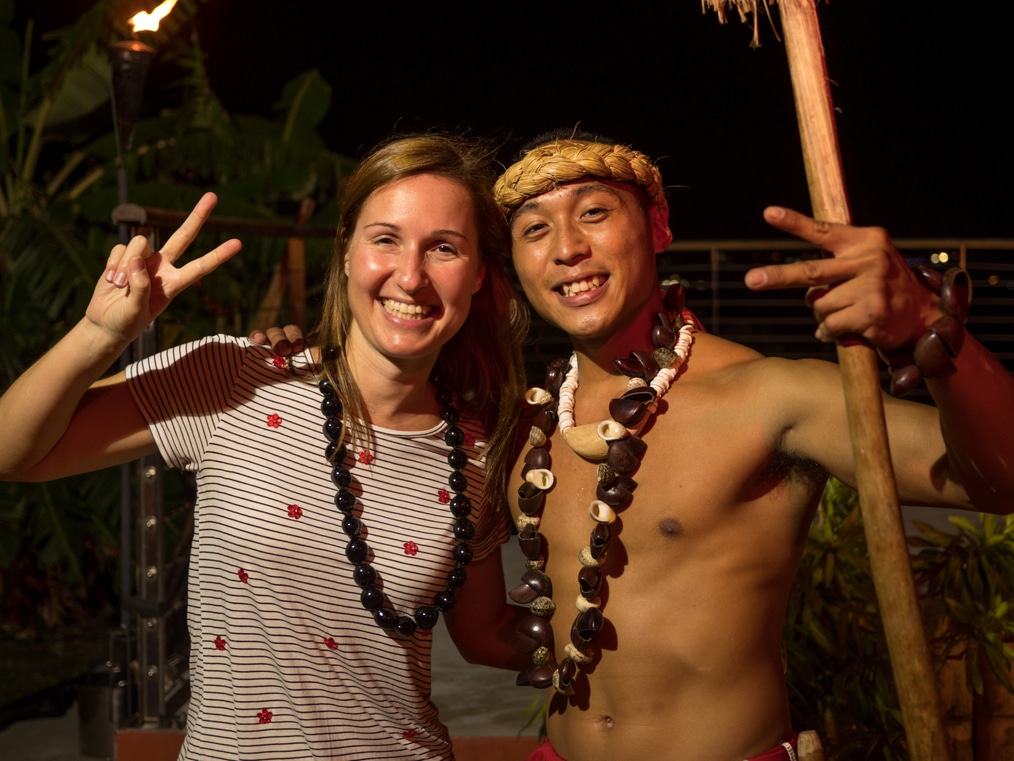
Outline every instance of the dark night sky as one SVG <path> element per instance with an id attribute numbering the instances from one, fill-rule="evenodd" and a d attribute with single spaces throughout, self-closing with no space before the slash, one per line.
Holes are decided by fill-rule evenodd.
<path id="1" fill-rule="evenodd" d="M 271 4 L 246 0 L 209 0 L 196 19 L 213 83 L 226 106 L 235 111 L 267 111 L 286 81 L 304 69 L 317 67 L 334 88 L 333 106 L 322 132 L 333 149 L 354 155 L 395 130 L 447 127 L 520 142 L 546 129 L 576 124 L 617 138 L 659 159 L 670 191 L 674 234 L 682 238 L 768 236 L 759 211 L 769 202 L 808 208 L 784 49 L 765 24 L 760 50 L 749 49 L 749 28 L 736 22 L 723 27 L 694 0 L 592 4 L 551 2 L 492 5 L 454 2 L 416 3 L 402 10 L 383 3 L 294 2 Z M 853 217 L 858 224 L 885 224 L 895 236 L 1014 237 L 1014 196 L 1009 181 L 1014 155 L 1010 137 L 1014 65 L 1009 27 L 999 19 L 1001 4 L 931 1 L 834 0 L 819 7 Z M 20 0 L 33 13 L 71 14 L 87 0 Z"/>

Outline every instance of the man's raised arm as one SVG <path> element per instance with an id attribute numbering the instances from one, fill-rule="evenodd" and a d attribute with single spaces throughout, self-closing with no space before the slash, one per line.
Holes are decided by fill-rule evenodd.
<path id="1" fill-rule="evenodd" d="M 806 300 L 817 320 L 816 338 L 828 343 L 860 336 L 882 353 L 911 355 L 919 340 L 946 314 L 940 297 L 909 268 L 884 229 L 877 227 L 858 227 L 818 221 L 797 212 L 777 207 L 766 208 L 764 217 L 774 227 L 797 236 L 833 254 L 828 258 L 754 268 L 745 275 L 746 286 L 755 290 L 807 287 Z M 926 362 L 915 352 L 915 364 L 927 365 L 919 368 L 938 410 L 939 434 L 911 429 L 925 425 L 926 415 L 893 414 L 903 407 L 891 403 L 886 411 L 892 453 L 908 449 L 914 458 L 920 454 L 915 450 L 942 435 L 945 450 L 932 464 L 932 477 L 941 484 L 948 481 L 961 486 L 977 510 L 1004 514 L 1014 512 L 1014 378 L 989 351 L 962 327 L 963 340 L 948 340 L 961 348 L 953 359 L 953 373 L 945 355 L 936 363 Z M 900 479 L 906 471 L 896 459 L 895 466 Z M 935 352 L 947 351 L 934 336 Z M 905 486 L 899 479 L 899 492 Z"/>

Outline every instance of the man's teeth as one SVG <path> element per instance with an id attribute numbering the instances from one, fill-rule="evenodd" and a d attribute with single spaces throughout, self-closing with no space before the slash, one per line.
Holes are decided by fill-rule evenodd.
<path id="1" fill-rule="evenodd" d="M 588 279 L 564 284 L 561 289 L 564 296 L 568 297 L 575 294 L 588 291 L 593 290 L 601 286 L 604 280 L 598 276 L 594 276 Z"/>
<path id="2" fill-rule="evenodd" d="M 429 305 L 413 304 L 409 304 L 389 299 L 383 301 L 384 309 L 389 313 L 400 318 L 409 319 L 421 319 L 432 311 L 433 307 Z"/>

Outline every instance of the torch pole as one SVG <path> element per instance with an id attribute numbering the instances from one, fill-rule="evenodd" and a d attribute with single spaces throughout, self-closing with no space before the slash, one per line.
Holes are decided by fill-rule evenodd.
<path id="1" fill-rule="evenodd" d="M 117 204 L 122 207 L 129 202 L 128 179 L 125 157 L 130 148 L 136 123 L 140 115 L 146 79 L 154 53 L 153 49 L 137 40 L 132 39 L 115 42 L 109 46 L 109 57 L 111 68 L 111 105 L 117 161 Z M 120 465 L 120 617 L 119 646 L 110 658 L 124 692 L 123 714 L 118 716 L 111 710 L 114 733 L 121 721 L 126 721 L 134 715 L 134 699 L 130 666 L 135 648 L 135 638 L 132 632 L 132 616 L 130 602 L 134 585 L 133 568 L 134 552 L 132 509 L 132 464 Z M 127 244 L 131 236 L 131 222 L 119 221 L 117 231 L 119 244 Z M 136 343 L 125 350 L 119 360 L 119 368 L 123 369 L 134 357 L 137 347 Z M 109 737 L 110 747 L 113 747 L 113 738 Z"/>
<path id="2" fill-rule="evenodd" d="M 112 72 L 111 82 L 112 86 L 111 101 L 117 157 L 117 203 L 122 206 L 128 203 L 128 186 L 125 156 L 131 145 L 135 126 L 141 110 L 145 82 L 154 52 L 152 48 L 136 40 L 125 40 L 111 44 L 109 50 Z M 121 221 L 118 225 L 119 242 L 125 244 L 129 242 L 131 224 Z"/>
<path id="3" fill-rule="evenodd" d="M 889 449 L 883 410 L 878 359 L 872 346 L 858 341 L 838 343 L 837 354 L 842 376 L 860 502 L 875 588 L 881 613 L 912 761 L 946 761 L 949 757 L 936 682 L 917 599 Z M 778 0 L 796 107 L 805 166 L 814 217 L 828 221 L 850 223 L 851 217 L 846 194 L 821 37 L 814 0 Z"/>

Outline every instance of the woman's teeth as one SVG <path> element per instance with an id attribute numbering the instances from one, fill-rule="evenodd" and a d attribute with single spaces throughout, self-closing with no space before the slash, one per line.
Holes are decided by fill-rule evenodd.
<path id="1" fill-rule="evenodd" d="M 388 299 L 382 301 L 384 309 L 389 313 L 395 316 L 406 319 L 421 319 L 432 311 L 433 307 L 428 305 L 414 304 L 408 304 L 394 300 Z"/>

